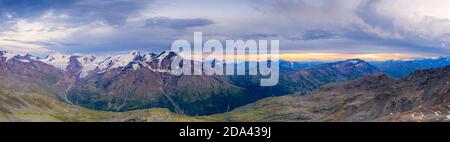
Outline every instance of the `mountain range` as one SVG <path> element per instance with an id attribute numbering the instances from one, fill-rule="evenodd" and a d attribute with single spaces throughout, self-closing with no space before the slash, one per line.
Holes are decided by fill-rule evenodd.
<path id="1" fill-rule="evenodd" d="M 385 120 L 400 121 L 412 113 L 417 114 L 419 109 L 430 109 L 446 103 L 433 102 L 448 95 L 448 68 L 417 71 L 429 67 L 441 68 L 449 62 L 448 58 L 431 59 L 416 61 L 402 61 L 368 62 L 358 59 L 354 59 L 330 63 L 311 62 L 307 63 L 280 61 L 280 80 L 278 85 L 271 87 L 260 87 L 258 83 L 258 76 L 176 76 L 169 74 L 171 61 L 178 54 L 166 51 L 159 54 L 134 52 L 127 54 L 111 56 L 102 56 L 68 55 L 58 54 L 40 58 L 26 54 L 13 54 L 6 52 L 0 52 L 0 92 L 2 104 L 0 108 L 0 119 L 12 121 L 17 120 L 27 121 L 32 119 L 25 116 L 25 112 L 39 120 L 50 121 L 150 121 L 223 121 L 368 121 Z M 414 73 L 404 78 L 390 71 L 397 66 L 406 66 L 411 62 L 418 62 L 425 65 L 420 68 L 401 68 Z M 79 118 L 77 114 L 90 116 L 85 119 Z M 439 117 L 445 116 L 442 109 Z M 70 110 L 78 113 L 69 114 Z M 188 117 L 200 115 L 203 117 Z"/>
<path id="2" fill-rule="evenodd" d="M 450 121 L 450 112 L 448 111 L 450 107 L 450 65 L 444 68 L 432 69 L 418 71 L 402 79 L 396 79 L 384 74 L 374 74 L 350 81 L 328 84 L 321 87 L 304 95 L 293 95 L 267 98 L 245 106 L 238 108 L 231 112 L 221 115 L 228 121 L 340 121 L 338 122 L 347 121 L 352 122 L 365 121 Z"/>
<path id="3" fill-rule="evenodd" d="M 378 62 L 369 62 L 385 73 L 393 77 L 397 78 L 401 78 L 407 76 L 415 71 L 420 70 L 432 68 L 437 68 L 441 67 L 448 66 L 450 65 L 450 57 L 440 57 L 436 59 L 429 59 L 409 60 L 404 61 L 400 60 L 396 61 L 394 60 Z"/>
<path id="4" fill-rule="evenodd" d="M 9 81 L 4 83 L 6 88 L 13 88 L 20 92 L 40 92 L 53 95 L 57 98 L 66 102 L 97 110 L 114 111 L 126 111 L 149 108 L 168 108 L 173 111 L 181 114 L 198 115 L 214 114 L 229 111 L 235 108 L 266 97 L 285 95 L 299 91 L 304 93 L 327 83 L 349 80 L 377 72 L 376 68 L 361 60 L 351 60 L 320 65 L 283 73 L 280 80 L 280 84 L 274 87 L 259 87 L 256 81 L 257 77 L 249 76 L 176 76 L 169 74 L 171 61 L 177 54 L 172 52 L 163 52 L 159 54 L 142 54 L 138 52 L 132 52 L 128 54 L 104 57 L 68 55 L 53 55 L 42 59 L 28 55 L 12 55 L 3 51 L 1 63 L 3 75 L 14 76 Z M 23 88 L 23 82 L 27 82 Z"/>

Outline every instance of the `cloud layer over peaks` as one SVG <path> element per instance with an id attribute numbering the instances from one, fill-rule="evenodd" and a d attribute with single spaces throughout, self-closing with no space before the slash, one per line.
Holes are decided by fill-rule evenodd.
<path id="1" fill-rule="evenodd" d="M 41 1 L 27 0 L 0 0 L 0 50 L 6 50 L 18 52 L 54 52 L 77 53 L 100 53 L 117 52 L 133 50 L 157 51 L 169 49 L 172 42 L 178 39 L 192 39 L 194 32 L 203 32 L 204 39 L 217 39 L 221 40 L 232 39 L 277 39 L 281 41 L 281 52 L 286 54 L 309 53 L 372 54 L 399 54 L 403 56 L 414 55 L 424 57 L 445 56 L 450 54 L 450 0 L 435 0 L 431 1 L 417 0 L 245 0 L 210 1 L 204 0 L 112 0 L 105 1 L 95 0 L 45 0 Z"/>

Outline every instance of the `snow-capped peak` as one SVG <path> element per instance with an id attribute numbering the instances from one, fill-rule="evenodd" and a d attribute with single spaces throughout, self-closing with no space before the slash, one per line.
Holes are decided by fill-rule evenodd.
<path id="1" fill-rule="evenodd" d="M 357 64 L 363 62 L 361 59 L 351 59 L 346 61 L 349 62 L 353 64 Z"/>
<path id="2" fill-rule="evenodd" d="M 112 58 L 112 68 L 124 67 L 131 63 L 132 62 L 136 60 L 141 56 L 140 53 L 141 52 L 135 51 L 132 52 L 128 54 L 122 55 L 117 55 Z"/>
<path id="3" fill-rule="evenodd" d="M 349 62 L 353 65 L 357 67 L 365 66 L 364 65 L 365 61 L 364 61 L 360 59 L 352 59 L 347 61 Z"/>
<path id="4" fill-rule="evenodd" d="M 71 55 L 67 55 L 58 53 L 56 54 L 47 56 L 46 58 L 42 59 L 39 60 L 42 62 L 51 65 L 57 68 L 65 71 L 67 67 L 68 66 L 70 61 Z"/>
<path id="5" fill-rule="evenodd" d="M 29 54 L 20 54 L 13 57 L 19 61 L 24 62 L 30 62 L 39 60 L 39 58 L 31 55 Z"/>
<path id="6" fill-rule="evenodd" d="M 168 68 L 166 65 L 162 65 L 163 61 L 176 55 L 176 53 L 170 52 L 165 51 L 159 54 L 150 53 L 146 54 L 143 54 L 137 51 L 133 51 L 127 54 L 122 54 L 110 56 L 78 55 L 80 54 L 73 55 L 69 55 L 58 53 L 51 55 L 41 59 L 37 57 L 32 56 L 28 54 L 22 55 L 5 52 L 0 52 L 0 57 L 6 58 L 6 60 L 15 59 L 19 61 L 26 62 L 31 62 L 32 60 L 39 61 L 52 66 L 59 69 L 63 71 L 67 71 L 69 65 L 75 65 L 81 67 L 79 77 L 83 78 L 87 76 L 91 73 L 103 73 L 108 70 L 117 68 L 123 70 L 130 69 L 134 70 L 138 70 L 142 68 L 146 68 L 156 72 L 168 72 Z"/>
<path id="7" fill-rule="evenodd" d="M 4 51 L 0 51 L 0 57 L 2 57 L 6 58 L 6 61 L 10 60 L 17 56 L 18 56 L 18 54 L 14 54 L 9 52 Z"/>
<path id="8" fill-rule="evenodd" d="M 158 54 L 150 53 L 148 54 L 144 54 L 143 56 L 143 60 L 146 62 L 151 62 L 157 55 Z"/>
<path id="9" fill-rule="evenodd" d="M 112 56 L 98 56 L 100 57 L 92 56 L 81 56 L 77 57 L 77 59 L 79 63 L 82 68 L 80 76 L 80 78 L 84 78 L 85 77 L 90 73 L 95 71 L 95 73 L 102 73 L 109 69 L 120 68 L 126 67 L 127 66 L 131 64 L 134 70 L 135 70 L 139 69 L 139 65 L 136 65 L 139 63 L 144 61 L 141 60 L 146 60 L 145 56 L 143 57 L 140 52 L 136 51 L 134 51 L 127 54 L 123 54 Z"/>
<path id="10" fill-rule="evenodd" d="M 110 57 L 96 57 L 91 55 L 89 56 L 78 56 L 77 59 L 78 62 L 81 67 L 82 67 L 80 75 L 80 78 L 86 77 L 91 71 L 98 70 L 99 72 L 104 71 L 110 67 L 111 63 Z"/>
<path id="11" fill-rule="evenodd" d="M 0 51 L 0 57 L 2 57 L 6 58 L 6 61 L 8 61 L 12 59 L 15 59 L 22 62 L 30 62 L 34 60 L 34 61 L 40 59 L 37 57 L 33 56 L 29 54 L 16 54 L 4 51 Z"/>

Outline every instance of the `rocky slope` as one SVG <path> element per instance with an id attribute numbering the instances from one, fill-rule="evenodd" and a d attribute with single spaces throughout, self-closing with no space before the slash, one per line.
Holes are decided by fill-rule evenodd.
<path id="1" fill-rule="evenodd" d="M 59 81 L 63 79 L 64 73 L 58 69 L 48 64 L 41 62 L 36 62 L 37 58 L 30 55 L 15 55 L 4 52 L 0 52 L 0 87 L 7 88 L 12 91 L 16 92 L 27 93 L 36 93 L 43 94 L 54 97 L 61 97 L 57 95 L 64 93 L 61 87 L 60 89 Z"/>
<path id="2" fill-rule="evenodd" d="M 450 66 L 444 68 L 424 70 L 416 72 L 405 78 L 397 80 L 386 75 L 380 74 L 370 76 L 351 81 L 326 85 L 303 96 L 297 96 L 299 95 L 268 98 L 246 106 L 237 109 L 232 112 L 224 114 L 223 118 L 229 121 L 448 121 L 449 113 L 450 83 Z"/>

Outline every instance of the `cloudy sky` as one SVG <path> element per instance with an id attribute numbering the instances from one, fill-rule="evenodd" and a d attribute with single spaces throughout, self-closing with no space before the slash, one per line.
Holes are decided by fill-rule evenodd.
<path id="1" fill-rule="evenodd" d="M 232 39 L 275 39 L 280 40 L 282 57 L 291 60 L 329 60 L 345 58 L 361 58 L 375 60 L 423 58 L 427 57 L 450 56 L 450 1 L 446 0 L 293 0 L 138 0 L 0 0 L 0 50 L 41 54 L 46 53 L 58 52 L 67 53 L 111 54 L 133 50 L 156 52 L 169 49 L 173 41 L 179 39 L 192 39 L 194 32 L 199 31 L 204 33 L 204 39 L 217 39 L 221 40 Z"/>

